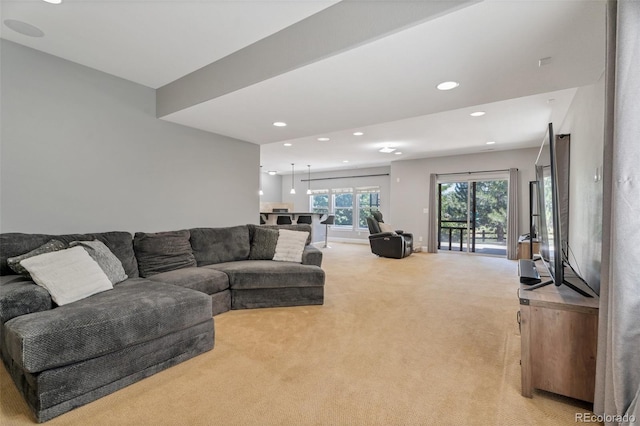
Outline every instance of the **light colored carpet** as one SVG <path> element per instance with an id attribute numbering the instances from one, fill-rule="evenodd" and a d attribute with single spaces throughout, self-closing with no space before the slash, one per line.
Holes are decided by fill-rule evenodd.
<path id="1" fill-rule="evenodd" d="M 586 404 L 538 391 L 531 400 L 520 395 L 520 340 L 517 322 L 517 263 L 507 259 L 450 253 L 436 254 L 418 253 L 401 260 L 379 258 L 371 254 L 367 245 L 337 244 L 325 251 L 324 268 L 327 274 L 324 306 L 233 311 L 216 316 L 216 349 L 50 421 L 51 425 L 433 425 L 469 424 L 488 425 L 573 425 L 575 413 L 588 411 Z M 34 424 L 25 404 L 4 368 L 0 368 L 1 399 L 0 425 Z"/>

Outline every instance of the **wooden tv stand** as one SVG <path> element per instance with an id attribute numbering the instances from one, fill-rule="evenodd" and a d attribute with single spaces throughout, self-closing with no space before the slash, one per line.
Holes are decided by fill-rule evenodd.
<path id="1" fill-rule="evenodd" d="M 520 284 L 519 294 L 520 304 L 521 350 L 521 373 L 522 395 L 531 398 L 533 389 L 539 389 L 590 402 L 594 399 L 599 297 L 587 298 L 564 286 L 549 285 L 532 291 L 524 291 L 528 286 Z M 579 287 L 593 293 L 582 285 L 575 284 Z M 568 282 L 576 283 L 575 279 L 567 278 Z"/>

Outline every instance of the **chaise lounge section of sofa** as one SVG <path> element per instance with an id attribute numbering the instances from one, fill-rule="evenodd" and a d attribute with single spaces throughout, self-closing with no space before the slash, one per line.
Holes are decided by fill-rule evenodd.
<path id="1" fill-rule="evenodd" d="M 322 252 L 306 242 L 300 263 L 251 258 L 256 225 L 244 225 L 224 228 L 199 228 L 161 233 L 143 233 L 113 232 L 90 234 L 55 235 L 9 233 L 0 236 L 0 357 L 39 423 L 43 422 L 211 349 L 214 345 L 214 315 L 233 309 L 322 304 L 325 275 L 321 268 Z M 8 267 L 7 258 L 29 252 L 53 239 L 69 244 L 73 241 L 101 241 L 120 261 L 128 278 L 108 290 L 62 306 L 56 306 L 47 290 L 25 277 L 16 274 Z M 288 229 L 310 233 L 309 225 L 294 225 Z"/>

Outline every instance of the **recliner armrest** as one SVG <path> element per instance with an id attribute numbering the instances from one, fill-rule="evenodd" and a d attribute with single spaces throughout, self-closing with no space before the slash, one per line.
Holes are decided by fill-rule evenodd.
<path id="1" fill-rule="evenodd" d="M 385 237 L 389 237 L 398 236 L 398 234 L 394 232 L 382 232 L 380 233 L 370 234 L 369 237 L 370 241 L 372 239 L 376 239 Z"/>

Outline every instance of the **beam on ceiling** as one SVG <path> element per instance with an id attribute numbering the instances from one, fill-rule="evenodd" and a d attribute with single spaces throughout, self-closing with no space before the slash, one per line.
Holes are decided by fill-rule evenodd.
<path id="1" fill-rule="evenodd" d="M 230 93 L 340 53 L 410 27 L 455 11 L 483 0 L 444 0 L 440 1 L 410 0 L 343 0 L 280 31 L 157 89 L 156 94 L 156 114 L 158 118 Z"/>

